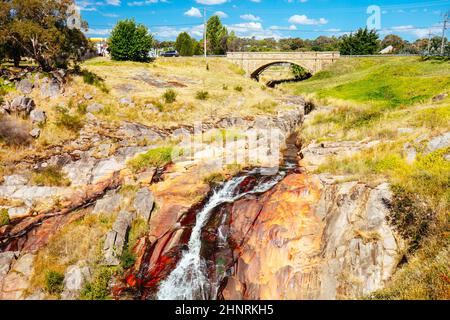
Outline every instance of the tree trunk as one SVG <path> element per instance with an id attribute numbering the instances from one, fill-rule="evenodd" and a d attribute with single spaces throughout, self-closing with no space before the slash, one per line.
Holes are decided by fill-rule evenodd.
<path id="1" fill-rule="evenodd" d="M 20 67 L 21 57 L 20 55 L 16 54 L 14 54 L 13 59 L 14 63 L 14 67 L 18 68 Z"/>

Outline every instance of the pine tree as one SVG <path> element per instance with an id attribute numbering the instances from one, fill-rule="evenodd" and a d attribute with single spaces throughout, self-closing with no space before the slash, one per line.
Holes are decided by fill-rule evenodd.
<path id="1" fill-rule="evenodd" d="M 217 16 L 213 16 L 208 20 L 207 25 L 207 37 L 208 49 L 210 54 L 219 55 L 223 55 L 226 51 L 226 40 L 228 33 L 227 29 L 223 26 L 219 17 Z"/>
<path id="2" fill-rule="evenodd" d="M 380 43 L 378 35 L 376 31 L 374 30 L 369 31 L 366 27 L 365 29 L 359 29 L 356 33 L 348 35 L 344 35 L 341 39 L 340 50 L 342 55 L 368 55 L 375 54 L 379 51 Z"/>
<path id="3" fill-rule="evenodd" d="M 181 56 L 192 56 L 195 54 L 196 46 L 195 48 L 196 42 L 196 40 L 192 38 L 191 37 L 188 33 L 184 32 L 183 32 L 178 35 L 175 45 L 176 50 L 178 51 Z"/>

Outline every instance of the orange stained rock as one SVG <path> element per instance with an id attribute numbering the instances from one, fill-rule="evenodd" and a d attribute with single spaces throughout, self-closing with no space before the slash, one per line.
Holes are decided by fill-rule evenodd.
<path id="1" fill-rule="evenodd" d="M 208 185 L 203 182 L 202 175 L 201 166 L 195 166 L 187 170 L 179 166 L 174 165 L 170 170 L 170 173 L 166 174 L 166 179 L 159 183 L 152 185 L 151 189 L 155 196 L 158 208 L 152 215 L 150 222 L 150 226 L 149 235 L 152 242 L 160 237 L 173 228 L 182 215 L 190 208 L 206 196 L 210 189 Z"/>
<path id="2" fill-rule="evenodd" d="M 303 292 L 298 292 L 298 283 L 307 280 L 310 275 L 315 273 L 319 262 L 319 254 L 321 247 L 321 238 L 323 227 L 322 221 L 314 215 L 313 207 L 318 201 L 320 197 L 319 188 L 304 175 L 298 174 L 292 174 L 287 177 L 271 192 L 264 195 L 259 199 L 238 201 L 234 206 L 232 212 L 233 218 L 231 235 L 237 243 L 243 243 L 242 247 L 237 248 L 236 253 L 240 255 L 233 278 L 228 284 L 223 294 L 225 298 L 236 298 L 237 291 L 245 299 L 301 299 L 305 297 Z"/>

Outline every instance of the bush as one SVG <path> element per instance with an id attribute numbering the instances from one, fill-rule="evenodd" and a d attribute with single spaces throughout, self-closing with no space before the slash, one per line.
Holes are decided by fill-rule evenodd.
<path id="1" fill-rule="evenodd" d="M 121 262 L 121 267 L 124 269 L 128 269 L 133 266 L 136 261 L 136 257 L 135 255 L 129 247 L 125 248 L 120 258 Z"/>
<path id="2" fill-rule="evenodd" d="M 192 56 L 196 53 L 195 52 L 197 45 L 196 40 L 192 38 L 191 37 L 187 32 L 183 32 L 178 35 L 178 36 L 175 43 L 175 47 L 181 56 Z"/>
<path id="3" fill-rule="evenodd" d="M 390 207 L 390 212 L 389 220 L 397 229 L 404 239 L 408 240 L 410 248 L 410 252 L 414 251 L 419 248 L 422 239 L 427 236 L 430 226 L 433 222 L 435 214 L 427 205 L 427 204 L 420 199 L 417 194 L 409 192 L 402 187 L 397 185 L 392 187 L 393 197 Z"/>
<path id="4" fill-rule="evenodd" d="M 174 103 L 176 101 L 177 95 L 176 91 L 172 89 L 167 89 L 163 95 L 163 98 L 166 103 Z"/>
<path id="5" fill-rule="evenodd" d="M 6 209 L 0 209 L 0 227 L 7 225 L 10 223 L 10 219 L 9 217 L 8 210 Z"/>
<path id="6" fill-rule="evenodd" d="M 160 147 L 148 151 L 147 153 L 139 155 L 133 159 L 129 161 L 129 165 L 134 171 L 138 171 L 144 168 L 149 167 L 160 167 L 166 165 L 172 161 L 172 154 L 174 150 L 173 147 Z"/>
<path id="7" fill-rule="evenodd" d="M 236 87 L 235 85 L 234 90 L 238 92 L 242 92 L 243 91 L 243 87 L 239 85 L 237 86 Z"/>
<path id="8" fill-rule="evenodd" d="M 147 27 L 141 24 L 138 24 L 133 20 L 126 19 L 126 20 L 119 21 L 112 31 L 109 41 L 109 46 L 112 59 L 119 61 L 129 61 L 146 62 L 150 60 L 148 53 L 152 49 L 153 43 L 153 38 L 149 33 Z"/>
<path id="9" fill-rule="evenodd" d="M 52 295 L 59 294 L 63 291 L 64 287 L 63 283 L 64 281 L 64 275 L 58 272 L 50 270 L 45 275 L 45 291 Z"/>
<path id="10" fill-rule="evenodd" d="M 106 300 L 109 298 L 110 294 L 109 284 L 112 277 L 115 273 L 113 269 L 104 267 L 97 271 L 97 273 L 92 281 L 87 283 L 81 292 L 80 299 L 85 300 Z"/>
<path id="11" fill-rule="evenodd" d="M 12 118 L 7 117 L 7 118 L 0 119 L 0 140 L 2 140 L 8 145 L 27 145 L 31 142 L 31 138 L 29 134 L 30 128 L 22 122 L 19 121 Z"/>
<path id="12" fill-rule="evenodd" d="M 69 186 L 70 182 L 62 172 L 60 167 L 55 166 L 49 166 L 41 171 L 33 173 L 31 181 L 33 184 L 41 186 Z"/>
<path id="13" fill-rule="evenodd" d="M 108 93 L 109 91 L 106 86 L 104 80 L 98 76 L 96 74 L 86 70 L 84 70 L 81 72 L 83 79 L 84 83 L 91 85 L 92 85 L 98 88 L 103 92 Z"/>
<path id="14" fill-rule="evenodd" d="M 62 107 L 58 107 L 57 110 L 58 115 L 57 113 L 56 125 L 67 129 L 74 132 L 79 132 L 83 126 L 82 119 L 79 115 L 71 115 L 68 110 Z"/>
<path id="15" fill-rule="evenodd" d="M 209 96 L 209 92 L 205 91 L 200 91 L 196 93 L 196 99 L 201 100 L 208 100 Z"/>

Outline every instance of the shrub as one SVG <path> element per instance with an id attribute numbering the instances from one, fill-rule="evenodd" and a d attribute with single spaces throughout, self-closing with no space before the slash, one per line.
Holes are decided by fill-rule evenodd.
<path id="1" fill-rule="evenodd" d="M 112 60 L 123 61 L 129 60 L 130 61 L 146 62 L 150 60 L 148 53 L 151 49 L 153 45 L 153 38 L 149 33 L 147 27 L 141 24 L 137 24 L 134 20 L 127 19 L 118 22 L 112 31 L 109 41 L 109 44 Z"/>
<path id="2" fill-rule="evenodd" d="M 0 227 L 7 225 L 10 223 L 10 219 L 9 217 L 8 210 L 6 209 L 0 209 Z"/>
<path id="3" fill-rule="evenodd" d="M 56 166 L 50 166 L 40 171 L 33 173 L 31 180 L 32 184 L 43 186 L 69 186 L 70 182 L 62 172 L 60 167 Z"/>
<path id="4" fill-rule="evenodd" d="M 166 165 L 172 161 L 172 154 L 174 150 L 173 147 L 160 147 L 148 151 L 147 153 L 139 155 L 133 159 L 129 161 L 130 167 L 135 171 L 139 171 L 144 168 L 149 167 L 160 167 Z"/>
<path id="5" fill-rule="evenodd" d="M 390 206 L 390 213 L 389 220 L 397 229 L 404 239 L 408 240 L 410 248 L 410 252 L 419 248 L 422 239 L 427 236 L 430 226 L 433 222 L 435 214 L 427 205 L 426 203 L 421 200 L 417 194 L 409 192 L 399 185 L 392 186 L 393 196 Z"/>
<path id="6" fill-rule="evenodd" d="M 57 110 L 57 117 L 55 122 L 57 126 L 63 127 L 69 130 L 74 132 L 78 132 L 83 127 L 82 118 L 78 115 L 71 115 L 67 109 L 62 107 L 58 107 Z"/>
<path id="7" fill-rule="evenodd" d="M 29 134 L 29 128 L 27 125 L 20 121 L 8 117 L 6 118 L 0 119 L 0 139 L 4 141 L 7 145 L 26 145 L 31 142 L 31 138 Z"/>
<path id="8" fill-rule="evenodd" d="M 209 92 L 205 91 L 198 91 L 196 94 L 196 99 L 201 100 L 208 100 L 209 96 Z"/>
<path id="9" fill-rule="evenodd" d="M 207 183 L 208 184 L 218 184 L 223 182 L 226 180 L 226 176 L 224 173 L 220 172 L 214 172 L 216 173 L 212 173 L 203 178 L 203 182 Z"/>
<path id="10" fill-rule="evenodd" d="M 243 91 L 243 87 L 239 85 L 237 86 L 236 87 L 235 85 L 234 90 L 238 92 L 242 92 Z"/>
<path id="11" fill-rule="evenodd" d="M 104 267 L 97 271 L 96 275 L 92 281 L 87 283 L 81 292 L 80 299 L 85 300 L 108 300 L 110 293 L 109 285 L 112 277 L 116 272 L 111 268 Z"/>
<path id="12" fill-rule="evenodd" d="M 64 275 L 61 273 L 54 271 L 51 270 L 46 272 L 45 277 L 45 290 L 50 294 L 59 294 L 63 291 L 64 287 L 63 283 L 64 279 Z"/>
<path id="13" fill-rule="evenodd" d="M 228 91 L 228 86 L 224 84 L 222 87 L 222 89 L 226 91 L 227 89 Z"/>
<path id="14" fill-rule="evenodd" d="M 95 86 L 105 93 L 108 93 L 109 91 L 106 86 L 104 80 L 98 76 L 96 74 L 86 70 L 84 70 L 80 73 L 82 74 L 84 83 Z"/>
<path id="15" fill-rule="evenodd" d="M 121 266 L 123 269 L 127 269 L 133 266 L 136 261 L 136 257 L 135 255 L 129 247 L 125 248 L 120 258 L 121 262 Z"/>
<path id="16" fill-rule="evenodd" d="M 177 94 L 175 90 L 171 89 L 167 89 L 163 95 L 163 98 L 166 103 L 174 103 L 176 100 Z"/>

